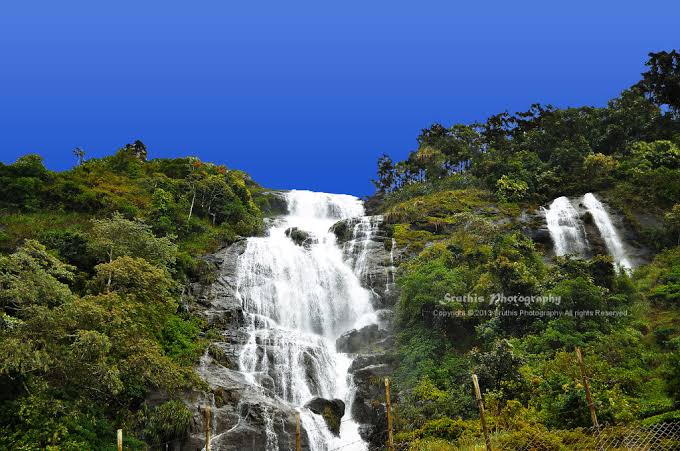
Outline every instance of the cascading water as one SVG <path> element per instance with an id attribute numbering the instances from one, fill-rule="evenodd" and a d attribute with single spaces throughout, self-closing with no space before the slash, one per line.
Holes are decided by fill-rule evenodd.
<path id="1" fill-rule="evenodd" d="M 351 420 L 351 383 L 346 372 L 351 362 L 349 356 L 335 352 L 335 339 L 348 329 L 362 327 L 376 322 L 368 291 L 362 287 L 355 271 L 344 261 L 342 252 L 329 228 L 338 220 L 364 216 L 363 204 L 353 196 L 296 191 L 286 193 L 289 214 L 275 221 L 265 237 L 249 238 L 245 252 L 239 257 L 237 288 L 248 322 L 248 341 L 242 349 L 239 360 L 239 368 L 253 384 L 271 389 L 278 398 L 300 409 L 303 426 L 307 432 L 311 450 L 326 450 L 343 446 L 347 449 L 366 449 L 358 434 L 358 425 Z M 305 403 L 316 396 L 344 400 L 347 406 L 338 438 L 329 431 L 321 417 L 303 408 Z M 285 234 L 292 226 L 309 233 L 312 239 L 299 246 Z M 278 449 L 273 442 L 266 449 Z"/>
<path id="2" fill-rule="evenodd" d="M 618 232 L 614 226 L 608 213 L 601 202 L 591 193 L 586 193 L 583 198 L 583 203 L 587 210 L 592 216 L 594 222 L 607 248 L 615 263 L 626 271 L 630 271 L 633 266 Z"/>
<path id="3" fill-rule="evenodd" d="M 395 274 L 396 270 L 395 263 L 395 250 L 397 246 L 396 240 L 393 237 L 391 241 L 389 261 L 390 265 L 387 271 L 386 290 L 385 288 L 386 293 L 390 293 L 394 289 L 395 285 Z"/>
<path id="4" fill-rule="evenodd" d="M 580 256 L 587 254 L 588 250 L 588 244 L 582 222 L 579 217 L 579 214 L 567 197 L 562 196 L 553 200 L 548 209 L 543 208 L 548 229 L 553 242 L 556 255 L 561 256 L 573 254 Z"/>

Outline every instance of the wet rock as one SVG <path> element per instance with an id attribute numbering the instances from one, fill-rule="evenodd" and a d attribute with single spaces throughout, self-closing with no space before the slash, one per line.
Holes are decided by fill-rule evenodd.
<path id="1" fill-rule="evenodd" d="M 330 230 L 336 237 L 338 243 L 342 244 L 352 239 L 352 235 L 353 227 L 350 227 L 349 220 L 342 220 L 333 225 Z"/>
<path id="2" fill-rule="evenodd" d="M 523 233 L 537 243 L 541 244 L 547 249 L 552 249 L 553 245 L 552 239 L 545 220 L 545 215 L 540 211 L 524 211 L 518 219 Z"/>
<path id="3" fill-rule="evenodd" d="M 265 449 L 295 449 L 295 410 L 287 404 L 277 400 L 274 381 L 269 373 L 254 374 L 255 385 L 238 371 L 238 360 L 242 347 L 248 340 L 249 335 L 240 299 L 236 294 L 237 268 L 238 258 L 246 250 L 247 240 L 239 240 L 231 245 L 205 258 L 206 268 L 214 267 L 216 277 L 209 283 L 195 283 L 187 287 L 183 300 L 191 311 L 204 317 L 209 324 L 224 331 L 217 341 L 211 343 L 202 359 L 197 371 L 210 389 L 206 392 L 195 390 L 184 394 L 184 401 L 194 414 L 189 437 L 175 448 L 180 451 L 202 449 L 205 442 L 205 407 L 211 405 L 214 430 L 212 448 L 221 450 L 258 451 Z M 303 428 L 302 435 L 303 449 L 308 449 L 308 434 Z M 258 359 L 270 358 L 260 345 Z"/>
<path id="4" fill-rule="evenodd" d="M 361 369 L 372 366 L 386 364 L 391 360 L 386 352 L 376 352 L 378 353 L 364 354 L 359 354 L 352 362 L 347 372 L 352 373 L 352 374 Z"/>
<path id="5" fill-rule="evenodd" d="M 583 224 L 587 241 L 588 241 L 589 251 L 590 251 L 588 257 L 595 255 L 609 255 L 609 252 L 604 241 L 601 236 L 599 231 L 593 222 L 592 215 L 587 211 L 582 217 Z"/>
<path id="6" fill-rule="evenodd" d="M 601 193 L 595 193 L 608 213 L 609 217 L 623 242 L 627 254 L 632 263 L 636 266 L 648 263 L 652 257 L 652 253 L 648 246 L 641 239 L 640 231 L 644 228 L 657 230 L 663 226 L 661 216 L 656 216 L 647 212 L 637 211 L 635 207 L 630 208 L 632 216 L 628 217 L 613 207 L 610 199 Z M 608 251 L 599 231 L 595 225 L 591 214 L 586 211 L 582 217 L 589 241 L 595 242 L 595 247 L 594 254 L 601 253 L 599 254 L 608 255 Z M 579 208 L 584 210 L 584 206 L 580 203 Z"/>
<path id="7" fill-rule="evenodd" d="M 219 342 L 213 342 L 208 347 L 208 353 L 216 362 L 225 367 L 231 369 L 238 369 L 238 359 L 239 355 L 236 348 L 229 343 Z"/>
<path id="8" fill-rule="evenodd" d="M 374 308 L 379 309 L 393 306 L 398 299 L 399 295 L 394 279 L 400 253 L 397 248 L 393 249 L 393 241 L 381 215 L 361 218 L 353 218 L 340 221 L 333 225 L 330 230 L 334 233 L 345 254 L 345 259 L 352 265 L 355 272 L 359 277 L 363 286 L 372 293 L 372 301 Z"/>
<path id="9" fill-rule="evenodd" d="M 262 200 L 260 204 L 260 209 L 265 217 L 281 216 L 288 213 L 288 206 L 285 192 L 277 191 L 267 191 L 260 194 Z"/>
<path id="10" fill-rule="evenodd" d="M 308 247 L 317 242 L 311 235 L 309 232 L 300 229 L 296 227 L 292 227 L 285 230 L 286 236 L 290 238 L 293 242 L 299 246 Z"/>
<path id="11" fill-rule="evenodd" d="M 369 350 L 375 347 L 378 342 L 386 337 L 388 333 L 384 330 L 379 328 L 378 324 L 374 324 L 358 329 L 353 329 L 340 336 L 336 341 L 336 349 L 338 352 L 349 353 L 357 353 Z"/>
<path id="12" fill-rule="evenodd" d="M 238 257 L 245 251 L 247 244 L 246 239 L 242 239 L 204 259 L 216 267 L 217 276 L 211 284 L 197 283 L 190 284 L 187 288 L 185 297 L 191 300 L 190 305 L 191 310 L 203 316 L 210 326 L 219 326 L 224 329 L 235 327 L 244 324 L 244 316 L 240 300 L 236 294 L 237 266 Z"/>
<path id="13" fill-rule="evenodd" d="M 392 374 L 394 367 L 386 363 L 378 363 L 354 370 L 353 376 L 356 389 L 351 409 L 352 418 L 360 424 L 360 436 L 372 445 L 378 447 L 383 444 L 387 428 L 386 421 L 386 408 L 384 402 L 384 378 Z"/>
<path id="14" fill-rule="evenodd" d="M 290 406 L 277 400 L 268 390 L 250 384 L 242 373 L 228 369 L 208 355 L 202 358 L 201 365 L 197 370 L 209 387 L 208 393 L 193 391 L 185 395 L 185 402 L 194 414 L 188 437 L 178 449 L 190 451 L 203 448 L 205 441 L 204 433 L 206 420 L 205 413 L 206 407 L 211 406 L 211 422 L 214 426 L 215 432 L 212 442 L 212 448 L 227 451 L 260 451 L 264 449 L 295 449 L 296 410 Z M 309 448 L 307 432 L 303 429 L 301 436 L 303 450 Z"/>
<path id="15" fill-rule="evenodd" d="M 341 420 L 345 412 L 345 403 L 339 399 L 328 400 L 324 398 L 316 397 L 304 405 L 314 413 L 322 416 L 330 431 L 337 436 L 340 432 Z"/>
<path id="16" fill-rule="evenodd" d="M 377 317 L 378 323 L 381 329 L 391 330 L 394 320 L 394 311 L 391 309 L 380 309 L 375 312 Z"/>

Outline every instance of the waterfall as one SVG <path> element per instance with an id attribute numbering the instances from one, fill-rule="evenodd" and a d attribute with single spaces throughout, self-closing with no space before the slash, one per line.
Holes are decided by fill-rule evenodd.
<path id="1" fill-rule="evenodd" d="M 395 250 L 397 246 L 396 240 L 392 237 L 391 242 L 389 260 L 390 265 L 389 266 L 387 272 L 386 288 L 385 289 L 386 293 L 390 293 L 394 289 L 395 283 L 395 274 L 396 270 L 395 263 Z"/>
<path id="2" fill-rule="evenodd" d="M 615 263 L 626 271 L 630 271 L 633 267 L 624 245 L 617 230 L 612 223 L 610 216 L 602 203 L 591 193 L 586 193 L 583 198 L 583 203 L 587 210 L 592 216 L 594 222 L 607 248 Z"/>
<path id="3" fill-rule="evenodd" d="M 548 229 L 553 242 L 556 255 L 561 256 L 573 254 L 580 256 L 587 254 L 589 248 L 583 225 L 579 217 L 579 214 L 567 197 L 562 196 L 553 200 L 548 209 L 541 208 L 545 215 Z"/>
<path id="4" fill-rule="evenodd" d="M 380 224 L 382 221 L 382 216 L 375 216 L 373 217 L 362 217 L 355 225 L 353 231 L 353 237 L 349 244 L 349 251 L 348 249 L 349 258 L 354 260 L 350 263 L 360 280 L 365 275 L 367 268 L 367 263 L 368 249 L 372 239 L 378 232 Z"/>
<path id="5" fill-rule="evenodd" d="M 310 450 L 326 450 L 344 446 L 348 449 L 366 449 L 359 438 L 358 425 L 351 420 L 351 380 L 346 373 L 351 362 L 349 356 L 335 352 L 335 339 L 345 331 L 377 322 L 368 291 L 361 286 L 360 280 L 352 266 L 346 262 L 330 228 L 338 220 L 364 216 L 362 202 L 353 196 L 297 191 L 286 193 L 289 214 L 274 221 L 265 237 L 249 238 L 244 252 L 238 259 L 237 293 L 241 300 L 247 323 L 248 341 L 243 347 L 239 359 L 239 368 L 254 385 L 268 388 L 279 399 L 300 410 L 302 423 L 309 437 Z M 315 396 L 331 399 L 344 399 L 346 410 L 338 439 L 328 430 L 322 418 L 302 407 Z M 303 245 L 296 244 L 285 233 L 291 226 L 309 233 L 313 239 Z M 272 440 L 266 449 L 277 449 Z M 359 441 L 350 448 L 346 445 Z"/>

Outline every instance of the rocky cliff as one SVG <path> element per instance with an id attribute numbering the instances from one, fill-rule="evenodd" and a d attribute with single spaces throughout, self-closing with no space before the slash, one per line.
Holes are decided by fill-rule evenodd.
<path id="1" fill-rule="evenodd" d="M 221 332 L 219 338 L 212 341 L 204 353 L 197 371 L 206 384 L 206 389 L 185 394 L 185 401 L 194 413 L 189 439 L 177 446 L 177 451 L 202 449 L 205 440 L 206 408 L 211 408 L 212 449 L 238 450 L 293 449 L 295 440 L 295 409 L 286 403 L 277 401 L 271 376 L 267 374 L 259 374 L 255 383 L 238 370 L 241 350 L 248 340 L 244 311 L 236 289 L 238 257 L 246 250 L 247 242 L 244 238 L 214 254 L 204 257 L 205 265 L 215 274 L 204 282 L 191 284 L 185 292 L 185 308 L 202 315 L 209 324 Z M 372 302 L 377 312 L 379 324 L 349 331 L 337 339 L 337 350 L 348 354 L 354 359 L 349 371 L 354 384 L 353 399 L 346 414 L 343 408 L 339 416 L 350 414 L 360 423 L 360 435 L 375 449 L 383 444 L 386 429 L 383 378 L 390 375 L 393 369 L 389 350 L 393 342 L 391 330 L 392 309 L 398 297 L 393 277 L 399 254 L 380 216 L 339 221 L 332 228 L 342 248 L 346 261 L 360 277 L 362 283 L 372 294 Z M 302 436 L 303 449 L 308 449 L 308 437 L 303 427 Z M 334 406 L 337 401 L 316 400 Z"/>

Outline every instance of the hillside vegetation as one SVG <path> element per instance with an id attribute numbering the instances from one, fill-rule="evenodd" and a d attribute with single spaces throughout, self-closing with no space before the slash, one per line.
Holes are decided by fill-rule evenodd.
<path id="1" fill-rule="evenodd" d="M 376 194 L 366 203 L 371 211 L 384 214 L 399 252 L 401 297 L 396 307 L 395 392 L 397 439 L 410 442 L 414 449 L 452 449 L 479 440 L 480 427 L 470 385 L 470 373 L 478 374 L 494 430 L 503 431 L 501 448 L 512 449 L 538 431 L 558 448 L 570 438 L 550 430 L 589 426 L 590 419 L 572 350 L 583 347 L 601 423 L 659 422 L 680 417 L 680 55 L 676 51 L 652 54 L 643 79 L 604 107 L 558 108 L 534 105 L 526 112 L 498 114 L 479 124 L 433 125 L 418 136 L 418 147 L 405 161 L 379 160 Z M 243 237 L 262 234 L 264 212 L 273 207 L 247 174 L 193 158 L 148 159 L 146 146 L 137 140 L 105 158 L 89 159 L 77 148 L 78 163 L 71 171 L 49 172 L 38 154 L 25 155 L 12 164 L 0 164 L 0 449 L 113 450 L 116 428 L 125 429 L 126 449 L 141 449 L 185 435 L 193 416 L 181 399 L 185 391 L 206 388 L 193 369 L 216 332 L 190 311 L 182 294 L 187 282 L 213 282 L 212 268 L 199 257 Z M 523 231 L 532 225 L 525 215 L 559 195 L 580 195 L 591 190 L 622 214 L 635 237 L 650 249 L 650 262 L 629 275 L 615 269 L 609 256 L 552 259 Z M 628 311 L 626 317 L 528 317 L 448 314 L 457 311 L 489 310 L 481 299 L 495 293 L 560 297 L 560 309 Z M 553 306 L 538 303 L 532 309 L 548 312 Z M 511 305 L 504 310 L 518 311 L 523 305 Z"/>
<path id="2" fill-rule="evenodd" d="M 471 373 L 478 374 L 489 412 L 492 431 L 503 431 L 496 445 L 504 449 L 522 448 L 533 434 L 543 437 L 548 449 L 562 449 L 571 438 L 547 431 L 591 426 L 591 420 L 574 355 L 574 347 L 583 347 L 600 424 L 652 423 L 680 418 L 680 175 L 680 54 L 674 52 L 652 53 L 642 80 L 603 107 L 558 108 L 535 105 L 525 112 L 497 114 L 480 124 L 435 125 L 421 131 L 417 147 L 404 161 L 394 162 L 385 154 L 378 161 L 377 191 L 367 204 L 374 213 L 384 214 L 402 256 L 398 279 L 402 295 L 397 307 L 396 386 L 398 439 L 411 442 L 414 450 L 444 450 L 479 442 L 480 426 L 470 380 Z M 651 262 L 629 275 L 615 268 L 609 255 L 597 255 L 588 260 L 565 257 L 550 259 L 523 231 L 533 226 L 526 215 L 559 196 L 579 196 L 594 191 L 623 216 L 628 229 L 651 250 Z M 521 309 L 547 313 L 552 310 L 593 310 L 627 312 L 626 316 L 513 316 Z M 487 300 L 494 294 L 560 298 L 559 307 L 549 303 L 489 305 Z"/>
<path id="3" fill-rule="evenodd" d="M 125 428 L 126 448 L 141 449 L 185 434 L 192 415 L 179 399 L 183 390 L 203 387 L 193 368 L 213 333 L 202 320 L 188 312 L 181 295 L 184 284 L 211 276 L 200 256 L 234 240 L 238 236 L 256 235 L 264 229 L 256 194 L 261 190 L 246 174 L 192 158 L 147 160 L 146 147 L 138 141 L 105 158 L 84 161 L 82 151 L 76 150 L 81 163 L 70 170 L 57 173 L 45 169 L 39 155 L 26 155 L 10 165 L 0 164 L 0 449 L 97 450 L 115 449 L 115 429 Z M 150 393 L 162 393 L 161 402 L 149 400 Z"/>

